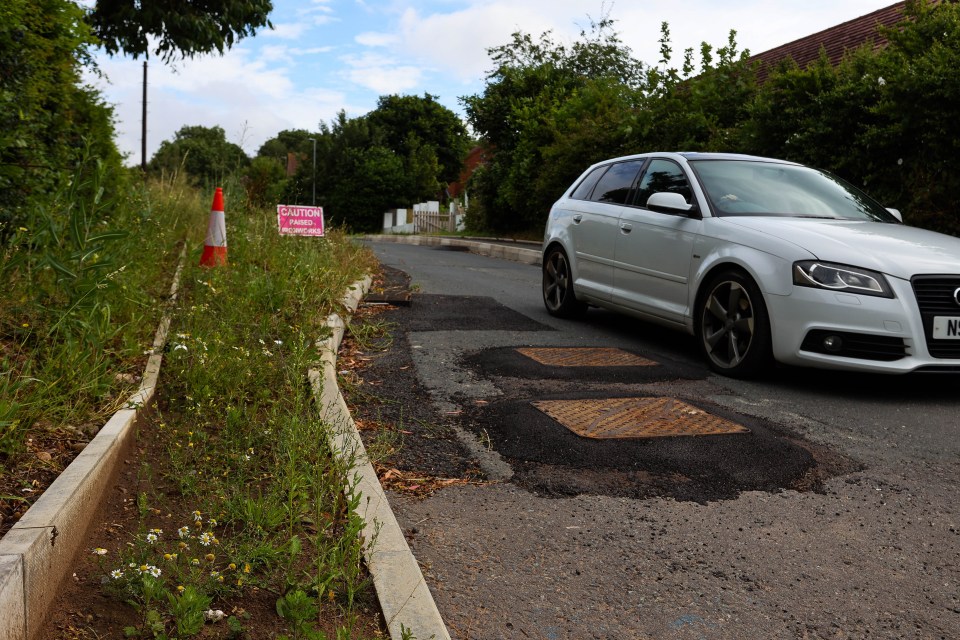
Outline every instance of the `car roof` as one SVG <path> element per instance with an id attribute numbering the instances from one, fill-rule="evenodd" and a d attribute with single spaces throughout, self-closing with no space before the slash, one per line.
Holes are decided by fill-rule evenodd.
<path id="1" fill-rule="evenodd" d="M 799 164 L 786 160 L 743 154 L 719 152 L 699 152 L 681 151 L 679 152 L 650 152 L 608 159 L 595 164 L 605 164 L 609 162 L 614 162 L 652 157 L 665 157 L 677 159 L 681 158 L 688 161 L 699 160 L 733 160 L 777 163 L 795 165 Z"/>

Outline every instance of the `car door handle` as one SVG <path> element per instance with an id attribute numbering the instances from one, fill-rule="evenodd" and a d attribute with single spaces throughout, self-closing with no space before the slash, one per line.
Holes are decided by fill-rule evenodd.
<path id="1" fill-rule="evenodd" d="M 630 233 L 632 230 L 632 225 L 627 223 L 621 223 L 620 226 L 621 231 L 625 233 Z"/>
<path id="2" fill-rule="evenodd" d="M 578 224 L 582 221 L 583 216 L 580 214 L 575 214 L 573 217 L 574 222 Z"/>

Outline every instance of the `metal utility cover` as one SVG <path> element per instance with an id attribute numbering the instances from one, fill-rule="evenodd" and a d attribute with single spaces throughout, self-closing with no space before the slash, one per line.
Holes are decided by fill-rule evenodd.
<path id="1" fill-rule="evenodd" d="M 654 366 L 658 363 L 616 348 L 541 348 L 530 347 L 516 349 L 519 353 L 540 363 L 547 366 L 568 367 L 607 367 Z"/>
<path id="2" fill-rule="evenodd" d="M 697 436 L 748 433 L 749 429 L 741 425 L 713 415 L 704 410 L 685 403 L 675 398 L 664 397 L 642 398 L 581 399 L 573 400 L 538 401 L 530 403 L 536 408 L 580 436 L 597 439 L 614 438 L 647 438 L 681 436 Z"/>

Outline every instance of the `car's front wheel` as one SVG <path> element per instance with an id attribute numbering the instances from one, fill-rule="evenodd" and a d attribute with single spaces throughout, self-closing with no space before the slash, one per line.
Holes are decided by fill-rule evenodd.
<path id="1" fill-rule="evenodd" d="M 696 319 L 696 331 L 700 348 L 712 370 L 733 377 L 750 377 L 768 368 L 773 364 L 769 318 L 761 292 L 755 282 L 746 274 L 737 270 L 729 270 L 718 274 L 710 279 L 703 288 L 698 299 Z"/>
<path id="2" fill-rule="evenodd" d="M 542 269 L 542 290 L 545 307 L 550 314 L 557 317 L 568 318 L 580 316 L 586 309 L 586 304 L 577 300 L 574 291 L 572 272 L 567 255 L 561 247 L 554 247 L 547 252 L 544 259 Z"/>

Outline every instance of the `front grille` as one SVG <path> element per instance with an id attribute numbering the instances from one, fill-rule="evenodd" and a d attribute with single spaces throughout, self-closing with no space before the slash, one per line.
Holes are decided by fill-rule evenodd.
<path id="1" fill-rule="evenodd" d="M 800 347 L 800 350 L 828 355 L 876 361 L 895 361 L 907 356 L 907 348 L 902 338 L 816 329 L 809 331 Z M 824 339 L 831 336 L 840 337 L 842 346 L 837 350 L 827 350 L 823 344 Z"/>
<path id="2" fill-rule="evenodd" d="M 960 276 L 936 275 L 928 276 L 915 276 L 911 282 L 922 318 L 927 347 L 931 356 L 938 358 L 948 358 L 953 359 L 960 358 L 960 340 L 935 340 L 932 336 L 934 316 L 941 316 L 960 317 L 960 307 L 955 298 L 954 293 L 960 286 Z"/>

